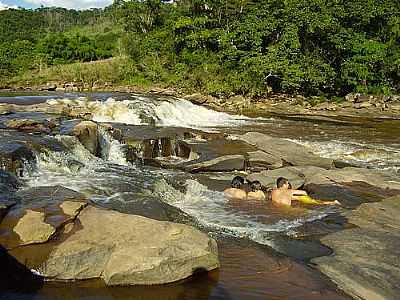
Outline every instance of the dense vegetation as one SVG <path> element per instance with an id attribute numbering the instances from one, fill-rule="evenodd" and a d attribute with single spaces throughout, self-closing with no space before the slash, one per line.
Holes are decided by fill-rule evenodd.
<path id="1" fill-rule="evenodd" d="M 28 69 L 37 69 L 43 66 L 62 64 L 77 61 L 90 61 L 113 56 L 128 55 L 130 61 L 123 60 L 123 68 L 117 67 L 115 72 L 120 72 L 116 79 L 127 83 L 157 83 L 222 96 L 237 94 L 262 96 L 272 91 L 290 93 L 340 95 L 355 91 L 374 93 L 398 93 L 400 89 L 400 2 L 396 0 L 244 0 L 182 0 L 171 3 L 159 0 L 131 1 L 117 0 L 105 10 L 77 11 L 59 9 L 13 10 L 0 13 L 0 76 L 14 75 Z M 79 30 L 79 28 L 91 28 L 91 30 Z"/>
<path id="2" fill-rule="evenodd" d="M 110 19 L 104 11 L 99 9 L 87 11 L 78 11 L 59 8 L 41 8 L 36 10 L 15 9 L 0 11 L 0 78 L 10 77 L 24 72 L 30 69 L 42 69 L 51 65 L 64 64 L 79 61 L 86 62 L 110 57 L 115 54 L 116 38 L 119 34 L 115 32 L 114 26 L 106 27 L 99 24 L 111 24 Z"/>

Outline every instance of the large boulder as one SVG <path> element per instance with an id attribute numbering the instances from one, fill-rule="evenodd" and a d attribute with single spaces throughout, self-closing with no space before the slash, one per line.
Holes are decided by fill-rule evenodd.
<path id="1" fill-rule="evenodd" d="M 250 144 L 253 145 L 263 152 L 267 153 L 270 158 L 265 164 L 275 165 L 279 159 L 282 161 L 283 165 L 302 166 L 316 166 L 328 169 L 333 168 L 333 160 L 320 157 L 312 153 L 305 147 L 296 143 L 283 139 L 270 136 L 256 132 L 250 132 L 243 135 L 237 137 L 237 138 Z"/>
<path id="2" fill-rule="evenodd" d="M 122 201 L 103 203 L 102 206 L 103 207 L 118 211 L 122 213 L 137 215 L 149 218 L 160 221 L 167 221 L 192 225 L 196 224 L 195 219 L 178 208 L 169 204 L 162 200 L 158 197 L 154 197 L 150 191 L 149 193 L 142 196 L 134 195 L 127 193 L 120 195 Z"/>
<path id="3" fill-rule="evenodd" d="M 79 123 L 73 128 L 73 133 L 78 139 L 85 148 L 92 154 L 96 156 L 98 156 L 99 152 L 99 137 L 98 128 L 97 124 L 91 121 L 83 121 Z"/>
<path id="4" fill-rule="evenodd" d="M 347 215 L 349 222 L 360 227 L 334 233 L 322 238 L 322 242 L 334 250 L 334 255 L 313 259 L 313 263 L 317 264 L 318 268 L 335 282 L 345 292 L 358 299 L 382 299 L 393 300 L 398 299 L 400 288 L 400 222 L 398 216 L 400 212 L 400 197 L 396 196 L 379 202 L 362 204 L 359 208 Z"/>
<path id="5" fill-rule="evenodd" d="M 82 211 L 78 217 L 81 228 L 56 247 L 43 265 L 41 271 L 44 276 L 57 280 L 68 280 L 98 278 L 103 278 L 107 285 L 137 285 L 162 284 L 176 281 L 186 278 L 199 271 L 206 271 L 218 268 L 219 264 L 216 242 L 196 229 L 185 225 L 157 221 L 138 216 L 122 214 L 89 206 Z M 105 226 L 98 227 L 99 219 Z"/>

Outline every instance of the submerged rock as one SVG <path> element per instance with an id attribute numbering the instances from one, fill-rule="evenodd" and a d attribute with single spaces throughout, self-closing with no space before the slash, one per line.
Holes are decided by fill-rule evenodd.
<path id="1" fill-rule="evenodd" d="M 4 217 L 10 209 L 11 208 L 16 204 L 16 202 L 12 200 L 6 199 L 1 199 L 0 197 L 0 223 L 1 223 Z"/>
<path id="2" fill-rule="evenodd" d="M 15 175 L 22 176 L 23 168 L 25 164 L 29 164 L 35 162 L 36 154 L 54 152 L 67 152 L 65 146 L 56 139 L 48 136 L 39 136 L 21 132 L 10 130 L 0 130 L 0 164 L 3 170 L 13 173 Z"/>
<path id="3" fill-rule="evenodd" d="M 400 287 L 400 222 L 398 216 L 400 212 L 400 197 L 398 196 L 375 203 L 362 204 L 358 209 L 348 214 L 349 222 L 360 227 L 334 233 L 322 238 L 322 242 L 334 250 L 334 255 L 313 259 L 313 263 L 317 264 L 319 269 L 334 281 L 343 290 L 355 298 L 368 299 L 384 299 L 393 300 L 398 299 Z"/>
<path id="4" fill-rule="evenodd" d="M 30 210 L 27 210 L 25 215 L 19 220 L 17 224 L 14 228 L 14 230 L 18 235 L 22 241 L 22 245 L 36 243 L 43 243 L 48 241 L 51 236 L 55 233 L 56 229 L 50 225 L 45 222 L 45 214 L 42 212 L 38 212 Z"/>
<path id="5" fill-rule="evenodd" d="M 53 186 L 51 187 L 38 187 L 25 189 L 16 191 L 14 195 L 18 202 L 9 212 L 5 217 L 0 227 L 0 244 L 9 249 L 24 245 L 47 242 L 51 237 L 62 229 L 64 225 L 74 220 L 80 211 L 88 202 L 84 195 L 61 186 Z"/>
<path id="6" fill-rule="evenodd" d="M 58 280 L 67 280 L 97 278 L 102 277 L 107 285 L 138 285 L 161 284 L 177 281 L 188 277 L 200 270 L 208 271 L 219 267 L 217 248 L 216 242 L 196 229 L 185 225 L 157 221 L 138 216 L 124 214 L 92 207 L 86 207 L 80 214 L 78 218 L 82 227 L 54 249 L 43 266 L 42 273 L 47 277 Z M 99 219 L 105 226 L 98 227 Z"/>

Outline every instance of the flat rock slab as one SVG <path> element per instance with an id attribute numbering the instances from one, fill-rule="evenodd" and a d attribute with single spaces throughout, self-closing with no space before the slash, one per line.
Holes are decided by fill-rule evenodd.
<path id="1" fill-rule="evenodd" d="M 362 203 L 367 202 L 375 202 L 396 195 L 400 195 L 400 178 L 387 174 L 378 170 L 358 168 L 348 167 L 341 169 L 324 170 L 324 169 L 313 167 L 302 168 L 297 166 L 297 169 L 305 175 L 305 188 L 313 197 L 321 199 L 337 199 L 344 205 L 348 207 L 356 207 Z"/>
<path id="2" fill-rule="evenodd" d="M 283 164 L 282 159 L 279 158 L 271 154 L 259 150 L 257 151 L 252 151 L 247 153 L 247 169 L 254 172 L 255 171 L 259 171 L 267 169 L 269 169 L 267 170 L 281 168 Z"/>
<path id="3" fill-rule="evenodd" d="M 276 188 L 276 182 L 279 177 L 283 177 L 287 178 L 292 185 L 292 188 L 297 189 L 304 185 L 305 180 L 303 174 L 296 169 L 292 167 L 279 168 L 281 169 L 263 171 L 258 173 L 253 173 L 246 177 L 249 181 L 253 181 L 258 180 L 264 187 L 269 188 Z"/>
<path id="4" fill-rule="evenodd" d="M 24 245 L 36 243 L 43 243 L 48 241 L 51 236 L 55 233 L 56 229 L 52 226 L 44 222 L 45 214 L 41 212 L 31 211 L 33 210 L 27 210 L 25 215 L 22 217 L 14 228 L 14 230 L 19 236 Z"/>
<path id="5" fill-rule="evenodd" d="M 333 160 L 320 157 L 310 152 L 306 147 L 284 139 L 272 137 L 258 132 L 250 132 L 237 137 L 238 139 L 247 142 L 248 144 L 256 146 L 260 150 L 268 154 L 272 159 L 267 162 L 273 165 L 279 159 L 283 161 L 283 165 L 302 166 L 315 166 L 330 169 L 333 165 Z"/>
<path id="6" fill-rule="evenodd" d="M 395 216 L 400 214 L 400 197 L 396 196 L 377 203 L 369 203 L 363 204 L 353 212 L 349 214 L 349 222 L 357 224 L 360 228 L 349 229 L 323 237 L 322 242 L 334 250 L 334 255 L 313 259 L 312 262 L 317 264 L 319 269 L 334 281 L 342 289 L 347 293 L 358 299 L 383 299 L 392 300 L 399 299 L 400 287 L 400 221 Z"/>
<path id="7" fill-rule="evenodd" d="M 236 171 L 244 170 L 245 166 L 245 157 L 242 155 L 225 155 L 212 159 L 185 165 L 184 169 L 190 172 L 196 173 L 197 172 L 204 172 L 225 171 L 231 171 L 238 170 Z"/>
<path id="8" fill-rule="evenodd" d="M 147 218 L 105 210 L 89 206 L 82 211 L 78 218 L 82 227 L 54 249 L 43 266 L 41 271 L 44 276 L 59 280 L 68 280 L 98 278 L 102 277 L 107 285 L 145 285 L 169 283 L 186 278 L 200 271 L 208 271 L 219 267 L 217 248 L 216 242 L 205 234 L 190 226 L 152 220 Z M 105 225 L 99 227 L 99 222 Z"/>
<path id="9" fill-rule="evenodd" d="M 87 202 L 68 201 L 64 201 L 60 206 L 64 213 L 65 214 L 72 217 L 76 217 L 83 208 L 87 206 Z"/>

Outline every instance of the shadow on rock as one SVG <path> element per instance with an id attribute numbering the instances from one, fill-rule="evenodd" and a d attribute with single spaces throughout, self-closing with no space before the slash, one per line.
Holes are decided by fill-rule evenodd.
<path id="1" fill-rule="evenodd" d="M 0 264 L 1 268 L 0 277 L 0 293 L 3 291 L 16 291 L 24 293 L 31 293 L 37 291 L 42 288 L 44 283 L 43 278 L 34 274 L 28 269 L 23 265 L 18 262 L 15 258 L 11 256 L 7 253 L 6 249 L 0 246 Z"/>

